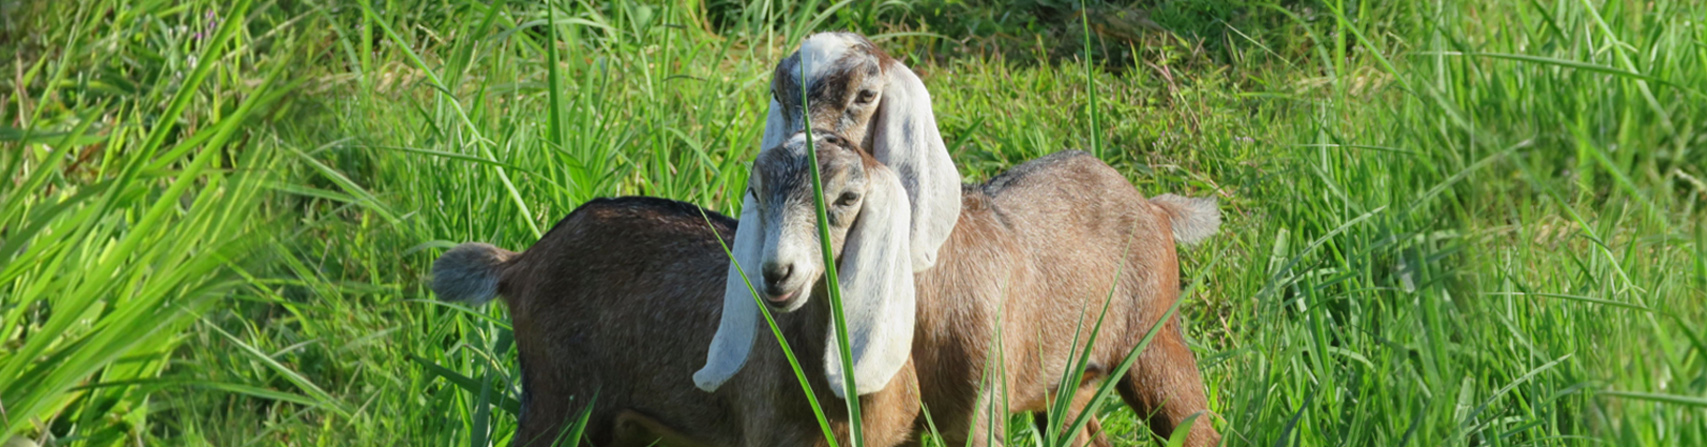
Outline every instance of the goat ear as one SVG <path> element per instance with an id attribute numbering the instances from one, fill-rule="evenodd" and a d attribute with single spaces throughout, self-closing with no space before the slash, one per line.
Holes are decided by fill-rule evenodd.
<path id="1" fill-rule="evenodd" d="M 748 278 L 759 279 L 761 249 L 763 245 L 763 230 L 756 198 L 750 193 L 744 196 L 740 218 L 731 250 L 734 259 L 727 271 L 721 321 L 710 345 L 705 366 L 693 375 L 695 386 L 707 392 L 715 391 L 745 365 L 753 346 L 757 330 L 759 310 L 753 294 L 742 274 L 744 269 Z"/>
<path id="2" fill-rule="evenodd" d="M 838 273 L 858 395 L 882 390 L 909 359 L 913 335 L 916 307 L 909 233 L 911 212 L 902 183 L 890 170 L 880 165 L 870 165 L 867 170 L 871 187 L 867 192 L 861 209 L 846 238 Z M 845 398 L 844 379 L 835 331 L 832 325 L 825 350 L 825 368 L 831 390 L 839 397 Z"/>
<path id="3" fill-rule="evenodd" d="M 759 310 L 748 280 L 758 280 L 760 272 L 760 256 L 764 234 L 755 198 L 749 193 L 744 196 L 735 238 L 731 246 L 732 261 L 726 276 L 723 310 L 718 330 L 713 337 L 704 367 L 693 375 L 696 387 L 708 392 L 714 391 L 743 367 L 751 351 L 756 336 Z M 770 102 L 759 151 L 780 145 L 788 133 L 783 107 L 773 98 Z M 743 279 L 742 269 L 747 273 Z"/>
<path id="4" fill-rule="evenodd" d="M 784 109 L 774 97 L 769 103 L 769 108 L 759 150 L 762 151 L 780 145 L 790 133 L 784 115 Z"/>
<path id="5" fill-rule="evenodd" d="M 889 79 L 872 124 L 872 146 L 874 158 L 894 170 L 899 177 L 909 199 L 912 223 L 908 233 L 912 243 L 911 249 L 912 267 L 919 272 L 934 265 L 938 249 L 946 241 L 957 221 L 961 210 L 961 180 L 937 128 L 930 102 L 930 96 L 923 83 L 909 68 L 897 61 L 891 61 L 884 70 Z"/>

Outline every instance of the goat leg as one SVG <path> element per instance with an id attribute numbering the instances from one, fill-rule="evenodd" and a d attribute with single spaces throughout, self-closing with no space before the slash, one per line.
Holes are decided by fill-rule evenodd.
<path id="1" fill-rule="evenodd" d="M 1178 426 L 1194 414 L 1203 413 L 1193 424 L 1184 445 L 1192 447 L 1205 447 L 1219 444 L 1219 436 L 1214 430 L 1207 415 L 1207 402 L 1201 386 L 1202 382 L 1194 357 L 1184 342 L 1176 317 L 1168 322 L 1168 326 L 1159 332 L 1125 377 L 1120 378 L 1117 388 L 1124 400 L 1139 416 L 1147 421 L 1153 431 L 1163 440 L 1170 438 Z"/>

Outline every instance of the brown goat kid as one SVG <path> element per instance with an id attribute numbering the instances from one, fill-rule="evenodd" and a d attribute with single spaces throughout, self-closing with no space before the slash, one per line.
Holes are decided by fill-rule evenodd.
<path id="1" fill-rule="evenodd" d="M 527 251 L 516 254 L 487 244 L 467 243 L 446 252 L 434 265 L 434 288 L 442 299 L 480 303 L 500 294 L 509 307 L 522 370 L 522 412 L 514 446 L 586 445 L 607 446 L 790 446 L 827 445 L 786 359 L 768 330 L 759 340 L 771 349 L 757 349 L 747 371 L 715 394 L 696 389 L 690 377 L 700 366 L 717 325 L 728 258 L 717 240 L 731 241 L 737 221 L 684 202 L 647 197 L 590 200 L 569 214 Z M 909 385 L 886 395 L 861 397 L 866 410 L 864 430 L 870 445 L 897 445 L 911 430 L 919 401 Z M 823 301 L 775 318 L 798 359 L 822 357 L 829 312 Z M 809 369 L 812 387 L 846 446 L 846 409 L 830 391 L 820 371 Z M 590 411 L 584 443 L 560 438 L 584 411 Z M 907 371 L 896 383 L 913 382 Z"/>
<path id="2" fill-rule="evenodd" d="M 1165 195 L 1147 200 L 1112 168 L 1083 152 L 1069 151 L 1027 162 L 981 185 L 963 186 L 959 218 L 931 268 L 905 276 L 915 286 L 886 292 L 905 296 L 911 316 L 909 357 L 881 383 L 858 382 L 867 446 L 917 445 L 925 426 L 918 404 L 923 400 L 948 445 L 981 444 L 990 432 L 999 444 L 1007 412 L 1044 412 L 1048 393 L 1072 396 L 1078 413 L 1098 380 L 1116 380 L 1120 396 L 1164 438 L 1187 417 L 1207 409 L 1199 374 L 1176 321 L 1171 319 L 1124 377 L 1094 377 L 1120 362 L 1179 296 L 1178 270 L 1174 242 L 1194 243 L 1214 233 L 1220 218 L 1212 200 Z M 479 303 L 501 295 L 510 306 L 523 372 L 523 411 L 517 445 L 548 445 L 583 411 L 591 411 L 586 441 L 598 445 L 751 446 L 825 445 L 807 401 L 770 331 L 758 325 L 752 349 L 727 380 L 707 394 L 690 379 L 708 353 L 707 342 L 718 329 L 729 261 L 717 238 L 735 245 L 736 221 L 689 204 L 653 198 L 596 199 L 575 210 L 525 253 L 516 254 L 486 244 L 466 243 L 445 253 L 434 266 L 434 288 L 442 299 Z M 753 221 L 763 226 L 762 275 L 750 276 L 808 376 L 811 387 L 845 446 L 847 416 L 827 377 L 841 375 L 823 362 L 831 343 L 824 283 L 816 231 L 801 231 L 802 222 L 816 222 L 804 139 L 797 137 L 759 154 L 747 202 L 758 206 Z M 834 135 L 821 135 L 816 144 L 834 251 L 842 278 L 861 277 L 872 240 L 906 240 L 905 209 L 905 195 L 893 171 Z M 1091 355 L 1093 377 L 1078 385 L 1054 383 L 1069 363 L 1074 340 L 1084 343 L 1095 317 L 1111 296 L 1107 317 Z M 1186 445 L 1213 446 L 1220 437 L 1205 419 L 1193 425 Z M 1079 445 L 1109 445 L 1094 421 L 1078 438 Z M 907 259 L 905 243 L 884 246 L 892 258 Z M 871 236 L 880 226 L 902 235 Z M 999 325 L 1000 351 L 992 350 Z M 985 369 L 998 358 L 1001 370 Z"/>

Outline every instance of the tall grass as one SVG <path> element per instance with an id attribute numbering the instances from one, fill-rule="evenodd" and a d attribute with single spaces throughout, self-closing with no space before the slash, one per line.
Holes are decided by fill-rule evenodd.
<path id="1" fill-rule="evenodd" d="M 593 196 L 640 194 L 677 198 L 732 214 L 761 130 L 771 66 L 808 30 L 850 27 L 872 36 L 923 75 L 951 153 L 970 182 L 1056 149 L 1094 147 L 1144 191 L 1219 195 L 1228 219 L 1222 234 L 1180 255 L 1190 291 L 1179 310 L 1217 415 L 1203 418 L 1235 445 L 1707 445 L 1707 148 L 1707 31 L 1703 4 L 1676 1 L 1166 2 L 1142 8 L 1164 29 L 1123 40 L 1109 13 L 1074 17 L 1071 35 L 1051 34 L 1048 11 L 1077 9 L 1065 1 L 983 5 L 954 2 L 704 2 L 142 2 L 90 1 L 10 5 L 0 62 L 0 167 L 7 174 L 0 204 L 0 418 L 7 435 L 62 444 L 504 444 L 514 429 L 519 387 L 512 339 L 502 306 L 476 310 L 435 302 L 422 281 L 438 251 L 471 239 L 524 249 L 555 220 Z M 1150 443 L 1142 418 L 1114 404 L 1094 409 L 1119 446 Z M 1057 446 L 1064 421 L 1055 416 L 1041 432 L 1022 416 L 1009 423 L 1009 444 Z M 945 23 L 1000 32 L 1015 39 L 942 34 Z M 977 50 L 1032 41 L 1036 49 Z M 1087 2 L 1091 11 L 1137 7 Z"/>
<path id="2" fill-rule="evenodd" d="M 32 61 L 13 61 L 18 77 L 9 89 L 8 125 L 0 158 L 9 185 L 0 196 L 0 251 L 6 258 L 0 276 L 0 421 L 6 433 L 57 433 L 72 442 L 99 444 L 120 442 L 150 430 L 150 394 L 164 388 L 191 387 L 218 392 L 317 403 L 242 384 L 223 382 L 186 382 L 164 377 L 186 330 L 202 314 L 244 285 L 245 270 L 265 267 L 249 252 L 277 227 L 255 219 L 266 205 L 264 197 L 277 180 L 269 171 L 279 163 L 263 146 L 247 126 L 268 120 L 282 98 L 298 86 L 281 76 L 296 52 L 286 44 L 264 58 L 240 52 L 258 39 L 242 23 L 186 13 L 183 22 L 197 31 L 146 29 L 171 22 L 142 10 L 89 5 L 52 19 L 69 30 L 62 45 Z M 166 54 L 154 54 L 160 66 L 96 59 L 97 55 L 117 49 L 137 51 L 143 48 L 103 20 L 136 21 L 138 38 L 152 39 Z M 220 10 L 241 17 L 249 2 L 238 2 Z"/>

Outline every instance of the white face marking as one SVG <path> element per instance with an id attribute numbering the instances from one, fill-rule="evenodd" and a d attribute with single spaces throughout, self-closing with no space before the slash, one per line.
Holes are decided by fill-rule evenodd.
<path id="1" fill-rule="evenodd" d="M 785 280 L 766 279 L 763 290 L 773 309 L 789 313 L 805 304 L 824 272 L 824 255 L 807 167 L 808 149 L 804 131 L 787 137 L 787 143 L 768 150 L 754 168 L 754 178 L 770 179 L 775 190 L 761 191 L 767 200 L 757 201 L 755 213 L 763 236 L 757 248 L 757 262 L 766 268 L 788 268 Z M 863 203 L 856 199 L 864 193 L 865 179 L 858 156 L 837 137 L 818 137 L 817 146 L 831 153 L 820 152 L 819 167 L 822 171 L 832 253 L 839 259 L 843 243 Z M 841 195 L 851 193 L 856 197 L 845 204 L 836 201 Z M 830 151 L 825 145 L 835 145 L 838 150 Z"/>
<path id="2" fill-rule="evenodd" d="M 768 243 L 765 252 L 765 262 L 775 262 L 793 267 L 793 271 L 788 280 L 778 285 L 781 290 L 766 290 L 767 293 L 789 294 L 794 293 L 798 294 L 783 307 L 778 309 L 787 312 L 796 310 L 808 301 L 804 295 L 811 293 L 810 288 L 822 274 L 817 234 L 816 222 L 807 219 L 800 213 L 790 213 L 784 212 L 777 216 L 779 221 L 765 229 Z"/>
<path id="3" fill-rule="evenodd" d="M 791 155 L 799 154 L 800 155 L 804 155 L 804 151 L 806 147 L 806 132 L 796 132 L 788 138 L 787 143 L 780 149 L 789 150 Z"/>
<path id="4" fill-rule="evenodd" d="M 821 33 L 812 36 L 803 42 L 799 51 L 800 63 L 805 64 L 806 74 L 807 79 L 815 80 L 820 79 L 834 62 L 842 58 L 849 49 L 859 42 L 845 33 Z M 802 88 L 807 87 L 801 82 Z"/>
<path id="5" fill-rule="evenodd" d="M 765 246 L 762 252 L 765 262 L 774 262 L 792 266 L 794 273 L 781 286 L 782 290 L 766 290 L 775 293 L 810 293 L 809 286 L 822 274 L 815 214 L 802 212 L 800 204 L 782 198 L 764 204 L 769 221 L 765 228 Z M 807 140 L 804 132 L 797 132 L 788 139 L 788 143 L 776 149 L 786 151 L 790 157 L 799 160 L 806 160 Z M 802 296 L 792 300 L 779 310 L 790 312 L 799 308 L 808 300 Z"/>

